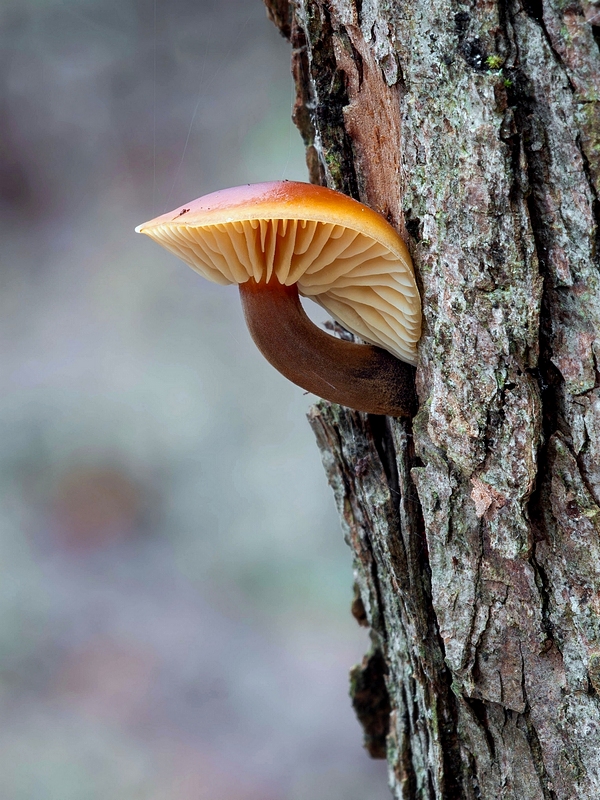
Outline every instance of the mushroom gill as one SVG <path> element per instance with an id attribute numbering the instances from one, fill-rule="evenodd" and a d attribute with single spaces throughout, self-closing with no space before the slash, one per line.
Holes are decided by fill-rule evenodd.
<path id="1" fill-rule="evenodd" d="M 382 243 L 356 230 L 339 224 L 303 219 L 266 219 L 256 218 L 193 227 L 177 220 L 142 230 L 209 280 L 221 284 L 243 284 L 251 278 L 258 282 L 269 282 L 273 276 L 283 285 L 297 284 L 299 293 L 319 303 L 343 326 L 366 341 L 384 348 L 406 362 L 414 365 L 416 358 L 415 347 L 420 335 L 420 311 L 419 298 L 410 266 Z"/>

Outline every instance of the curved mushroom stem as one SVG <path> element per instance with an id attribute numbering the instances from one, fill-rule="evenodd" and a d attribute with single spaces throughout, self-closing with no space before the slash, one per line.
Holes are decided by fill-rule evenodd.
<path id="1" fill-rule="evenodd" d="M 267 360 L 282 374 L 300 387 L 325 399 L 357 410 L 375 414 L 394 416 L 412 416 L 416 408 L 414 384 L 414 368 L 400 361 L 383 349 L 372 345 L 358 344 L 338 339 L 320 330 L 307 316 L 301 306 L 296 285 L 285 286 L 275 280 L 265 283 L 251 279 L 239 286 L 245 318 L 253 340 Z"/>

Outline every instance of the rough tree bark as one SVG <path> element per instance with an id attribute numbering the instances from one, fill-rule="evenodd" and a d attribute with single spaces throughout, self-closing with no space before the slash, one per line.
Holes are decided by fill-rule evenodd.
<path id="1" fill-rule="evenodd" d="M 292 44 L 292 67 L 298 91 L 294 117 L 306 143 L 310 179 L 345 192 L 381 211 L 405 237 L 412 252 L 422 293 L 425 323 L 416 378 L 421 409 L 412 423 L 363 415 L 319 402 L 310 417 L 354 557 L 356 580 L 355 617 L 371 628 L 372 650 L 352 673 L 352 695 L 371 755 L 388 758 L 392 790 L 396 798 L 500 798 L 599 800 L 600 788 L 600 306 L 598 246 L 600 159 L 600 106 L 599 0 L 409 0 L 265 0 L 271 17 Z"/>

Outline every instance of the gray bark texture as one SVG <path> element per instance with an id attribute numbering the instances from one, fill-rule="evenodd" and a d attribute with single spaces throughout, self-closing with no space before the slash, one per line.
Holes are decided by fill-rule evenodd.
<path id="1" fill-rule="evenodd" d="M 269 15 L 290 41 L 297 96 L 294 117 L 306 143 L 310 179 L 344 192 L 380 211 L 403 234 L 412 253 L 423 302 L 424 324 L 416 376 L 420 410 L 412 422 L 368 416 L 322 402 L 309 415 L 354 557 L 356 593 L 352 612 L 371 630 L 372 650 L 351 674 L 351 693 L 370 754 L 388 759 L 392 792 L 397 799 L 600 800 L 600 279 L 598 249 L 600 158 L 600 1 L 567 0 L 266 0 Z"/>

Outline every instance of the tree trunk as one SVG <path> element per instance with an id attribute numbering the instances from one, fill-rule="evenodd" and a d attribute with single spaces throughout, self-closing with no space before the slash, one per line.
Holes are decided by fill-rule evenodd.
<path id="1" fill-rule="evenodd" d="M 595 36 L 600 30 L 600 7 L 583 0 L 490 0 L 460 4 L 441 0 L 266 0 L 270 15 L 292 44 L 292 66 L 298 92 L 294 118 L 305 140 L 311 180 L 348 193 L 384 214 L 404 236 L 412 253 L 423 300 L 424 322 L 417 377 L 420 410 L 412 422 L 369 416 L 320 402 L 310 416 L 354 558 L 356 580 L 355 617 L 371 628 L 372 650 L 352 673 L 352 697 L 372 756 L 388 758 L 391 786 L 396 799 L 600 799 L 600 297 L 598 258 L 600 155 L 600 54 Z"/>

